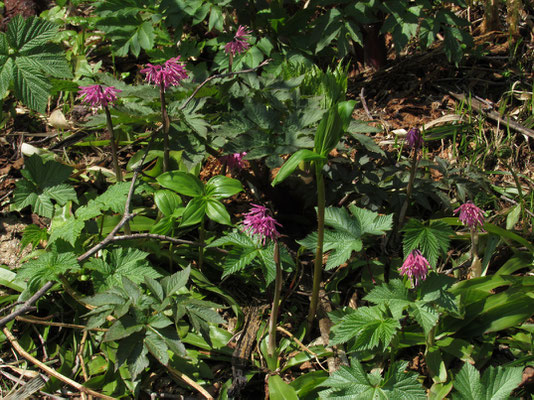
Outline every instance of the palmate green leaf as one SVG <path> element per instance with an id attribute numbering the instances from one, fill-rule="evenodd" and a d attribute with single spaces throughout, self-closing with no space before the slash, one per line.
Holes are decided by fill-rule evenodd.
<path id="1" fill-rule="evenodd" d="M 428 335 L 430 331 L 437 323 L 439 319 L 439 313 L 431 307 L 424 303 L 420 301 L 416 301 L 410 305 L 409 312 L 415 319 L 418 323 L 424 330 L 426 335 Z"/>
<path id="2" fill-rule="evenodd" d="M 426 225 L 416 219 L 410 219 L 405 225 L 403 229 L 404 234 L 403 249 L 406 256 L 414 249 L 419 249 L 428 260 L 432 267 L 436 266 L 439 257 L 448 251 L 450 241 L 450 237 L 453 233 L 450 226 L 441 221 L 434 221 Z"/>
<path id="3" fill-rule="evenodd" d="M 58 185 L 44 188 L 42 192 L 42 196 L 46 196 L 56 201 L 60 205 L 65 205 L 67 202 L 72 201 L 77 203 L 78 199 L 77 198 L 76 193 L 73 187 L 67 184 L 60 184 Z"/>
<path id="4" fill-rule="evenodd" d="M 64 274 L 69 271 L 76 271 L 80 269 L 74 253 L 57 253 L 56 251 L 50 250 L 40 255 L 38 259 L 31 260 L 25 263 L 18 269 L 17 278 L 21 280 L 27 280 L 30 285 L 41 284 L 51 280 L 57 280 L 59 275 Z"/>
<path id="5" fill-rule="evenodd" d="M 106 191 L 95 199 L 100 205 L 101 211 L 111 210 L 116 213 L 124 213 L 124 207 L 131 184 L 128 182 L 118 182 L 113 185 L 108 187 Z"/>
<path id="6" fill-rule="evenodd" d="M 127 277 L 137 285 L 143 282 L 145 276 L 156 279 L 161 276 L 149 263 L 146 257 L 149 254 L 139 250 L 130 248 L 119 248 L 106 253 L 103 258 L 93 258 L 84 264 L 84 267 L 92 270 L 91 277 L 96 289 L 99 291 L 114 287 L 122 287 L 122 278 Z"/>
<path id="7" fill-rule="evenodd" d="M 510 393 L 521 383 L 523 375 L 523 368 L 515 368 L 498 366 L 500 367 L 489 367 L 484 372 L 481 380 L 482 386 L 485 390 L 485 398 L 493 400 L 504 400 L 509 399 Z"/>
<path id="8" fill-rule="evenodd" d="M 393 214 L 381 215 L 375 212 L 365 209 L 350 205 L 349 209 L 353 215 L 358 220 L 362 230 L 361 235 L 365 234 L 382 235 L 392 228 L 393 221 L 392 223 Z"/>
<path id="9" fill-rule="evenodd" d="M 332 344 L 337 344 L 344 343 L 352 339 L 356 339 L 356 346 L 361 349 L 370 349 L 381 345 L 384 349 L 388 346 L 396 332 L 400 328 L 400 324 L 398 320 L 385 316 L 379 305 L 373 307 L 362 307 L 352 311 L 345 316 L 340 323 L 333 326 L 332 331 L 333 335 L 332 340 Z"/>
<path id="10" fill-rule="evenodd" d="M 252 248 L 243 248 L 238 250 L 236 249 L 231 251 L 228 256 L 225 260 L 223 266 L 222 265 L 224 271 L 222 277 L 223 279 L 228 276 L 242 270 L 248 266 L 250 266 L 255 258 L 260 254 L 260 249 L 254 247 Z"/>
<path id="11" fill-rule="evenodd" d="M 36 154 L 34 154 L 25 160 L 25 168 L 29 173 L 32 181 L 41 188 L 49 187 L 59 185 L 68 179 L 73 170 L 73 168 L 52 160 L 48 160 L 44 162 L 42 158 Z"/>
<path id="12" fill-rule="evenodd" d="M 14 93 L 21 101 L 32 109 L 42 113 L 45 113 L 51 86 L 50 81 L 46 79 L 44 75 L 37 70 L 24 68 L 25 64 L 20 65 L 19 60 L 16 58 L 12 69 L 14 88 Z"/>
<path id="13" fill-rule="evenodd" d="M 347 232 L 355 238 L 359 238 L 361 235 L 361 231 L 362 227 L 359 220 L 351 217 L 348 212 L 345 208 L 329 207 L 325 209 L 325 225 L 326 225 L 336 230 L 341 231 Z"/>
<path id="14" fill-rule="evenodd" d="M 244 248 L 256 248 L 257 246 L 256 242 L 248 235 L 242 232 L 237 232 L 235 231 L 228 234 L 217 239 L 208 245 L 207 247 L 219 247 L 229 245 L 233 245 Z"/>
<path id="15" fill-rule="evenodd" d="M 30 224 L 24 229 L 23 234 L 20 245 L 21 249 L 25 249 L 28 244 L 32 244 L 32 249 L 36 247 L 41 241 L 46 240 L 48 236 L 46 228 L 41 228 L 34 224 Z"/>
<path id="16" fill-rule="evenodd" d="M 377 305 L 387 305 L 395 319 L 400 319 L 404 310 L 413 302 L 409 291 L 401 280 L 395 279 L 388 283 L 384 283 L 372 289 L 363 299 Z"/>
<path id="17" fill-rule="evenodd" d="M 51 22 L 35 17 L 24 18 L 20 15 L 16 15 L 8 24 L 6 32 L 7 39 L 11 47 L 21 52 L 27 51 L 34 48 L 45 44 L 54 38 L 57 34 L 58 26 Z"/>
<path id="18" fill-rule="evenodd" d="M 56 212 L 56 216 L 52 220 L 50 228 L 50 233 L 49 244 L 54 243 L 57 239 L 61 239 L 69 243 L 74 246 L 83 229 L 85 224 L 83 220 L 78 219 L 71 215 L 65 212 L 60 213 Z M 67 209 L 69 207 L 64 205 L 63 210 Z"/>
<path id="19" fill-rule="evenodd" d="M 4 55 L 0 55 L 0 98 L 4 98 L 7 91 L 12 80 L 13 74 L 13 60 Z M 0 46 L 3 41 L 5 41 L 5 35 L 0 33 Z"/>
<path id="20" fill-rule="evenodd" d="M 383 378 L 374 374 L 367 374 L 357 359 L 351 359 L 351 367 L 342 366 L 320 385 L 326 387 L 330 388 L 319 393 L 321 399 L 354 400 L 366 400 L 370 399 L 391 400 L 422 400 L 426 399 L 426 394 L 424 389 L 417 380 L 418 376 L 416 373 L 406 371 L 408 363 L 393 363 L 385 374 Z"/>
<path id="21" fill-rule="evenodd" d="M 325 270 L 330 270 L 339 266 L 349 260 L 352 255 L 353 251 L 357 252 L 361 251 L 362 247 L 362 241 L 359 239 L 351 239 L 338 242 L 336 248 L 330 252 L 325 268 Z"/>
<path id="22" fill-rule="evenodd" d="M 59 78 L 72 78 L 72 74 L 70 65 L 63 56 L 63 50 L 57 45 L 52 43 L 48 43 L 23 52 L 17 57 L 16 62 L 19 67 L 24 69 L 41 71 L 48 75 Z"/>

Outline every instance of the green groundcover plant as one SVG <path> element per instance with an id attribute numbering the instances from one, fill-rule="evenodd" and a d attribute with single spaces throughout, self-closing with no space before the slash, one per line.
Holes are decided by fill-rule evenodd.
<path id="1" fill-rule="evenodd" d="M 443 31 L 446 56 L 458 63 L 469 41 L 459 28 L 465 23 L 440 2 L 329 2 L 323 1 L 258 4 L 253 14 L 239 1 L 154 1 L 116 0 L 95 2 L 86 33 L 114 56 L 96 55 L 110 63 L 107 72 L 74 74 L 54 39 L 59 27 L 44 19 L 15 17 L 0 36 L 0 90 L 5 98 L 8 91 L 33 110 L 44 114 L 54 84 L 47 77 L 77 80 L 73 89 L 63 85 L 66 109 L 81 101 L 91 111 L 83 124 L 83 139 L 69 149 L 70 158 L 42 147 L 26 158 L 11 199 L 10 212 L 34 217 L 23 233 L 21 247 L 31 247 L 15 269 L 0 267 L 0 339 L 4 361 L 11 360 L 10 346 L 20 355 L 24 369 L 41 369 L 52 377 L 38 389 L 53 394 L 66 385 L 84 394 L 104 398 L 143 398 L 179 385 L 181 392 L 223 399 L 267 395 L 272 399 L 506 399 L 529 395 L 522 382 L 523 369 L 532 363 L 534 298 L 532 270 L 534 250 L 530 237 L 513 231 L 520 214 L 509 215 L 505 225 L 484 199 L 494 195 L 482 174 L 427 156 L 425 149 L 442 139 L 414 127 L 396 150 L 382 150 L 368 135 L 382 129 L 352 118 L 358 102 L 348 98 L 347 64 L 322 68 L 333 54 L 343 57 L 353 42 L 363 44 L 362 24 L 382 22 L 381 33 L 390 32 L 398 51 L 417 35 L 424 49 Z M 113 168 L 81 166 L 70 159 L 85 157 L 96 149 L 107 152 Z M 17 390 L 15 385 L 2 383 L 1 390 Z M 432 172 L 439 171 L 445 178 L 436 182 Z"/>

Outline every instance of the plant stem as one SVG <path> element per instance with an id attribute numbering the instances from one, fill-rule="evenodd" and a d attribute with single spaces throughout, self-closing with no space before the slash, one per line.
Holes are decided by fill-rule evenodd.
<path id="1" fill-rule="evenodd" d="M 112 150 L 112 160 L 115 173 L 117 181 L 122 182 L 123 180 L 122 173 L 118 161 L 118 147 L 114 131 L 110 112 L 108 106 L 103 106 L 106 115 L 106 119 L 107 127 L 111 137 L 110 141 Z"/>
<path id="2" fill-rule="evenodd" d="M 417 167 L 419 161 L 417 149 L 414 150 L 410 172 L 409 180 L 406 191 L 406 197 L 399 214 L 398 227 L 397 229 L 399 232 L 403 225 L 407 210 L 411 197 L 413 189 L 414 183 Z"/>
<path id="3" fill-rule="evenodd" d="M 160 95 L 161 111 L 163 127 L 164 150 L 163 167 L 163 172 L 167 172 L 169 169 L 169 164 L 170 160 L 169 153 L 169 134 L 170 122 L 166 107 L 165 94 L 165 90 L 163 82 L 160 85 Z"/>
<path id="4" fill-rule="evenodd" d="M 205 236 L 204 217 L 203 217 L 200 224 L 199 231 L 199 245 L 198 264 L 199 270 L 202 270 L 203 264 L 203 258 L 204 260 L 203 252 Z"/>
<path id="5" fill-rule="evenodd" d="M 312 294 L 309 311 L 307 318 L 307 332 L 310 333 L 315 316 L 317 308 L 319 291 L 322 277 L 323 257 L 324 226 L 325 204 L 325 192 L 324 179 L 322 175 L 322 165 L 315 164 L 316 171 L 317 191 L 318 200 L 317 203 L 317 221 L 318 225 L 316 254 L 315 259 L 314 266 L 313 283 Z"/>
<path id="6" fill-rule="evenodd" d="M 275 241 L 274 254 L 274 259 L 276 267 L 275 285 L 274 288 L 273 303 L 270 317 L 269 326 L 268 354 L 271 358 L 275 354 L 276 346 L 276 329 L 279 306 L 281 294 L 282 284 L 282 271 L 280 263 L 280 256 L 279 245 L 277 241 Z"/>

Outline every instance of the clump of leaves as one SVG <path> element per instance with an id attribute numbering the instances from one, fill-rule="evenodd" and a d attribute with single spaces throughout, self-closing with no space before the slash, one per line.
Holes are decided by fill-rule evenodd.
<path id="1" fill-rule="evenodd" d="M 149 290 L 145 291 L 140 286 L 123 275 L 121 281 L 122 285 L 85 299 L 97 308 L 89 313 L 88 327 L 98 327 L 105 323 L 107 316 L 112 315 L 116 320 L 103 337 L 106 342 L 114 341 L 118 342 L 116 361 L 117 368 L 126 363 L 133 380 L 149 365 L 149 353 L 165 366 L 169 364 L 169 351 L 178 355 L 186 356 L 186 350 L 178 334 L 176 325 L 185 315 L 193 327 L 210 343 L 209 323 L 223 323 L 224 321 L 214 309 L 219 305 L 196 298 L 194 293 L 186 288 L 190 273 L 190 267 L 158 281 L 148 276 L 144 276 L 144 286 Z"/>
<path id="2" fill-rule="evenodd" d="M 58 28 L 54 23 L 35 17 L 25 19 L 18 14 L 8 23 L 6 33 L 0 33 L 0 98 L 4 97 L 8 89 L 12 87 L 17 98 L 32 109 L 41 113 L 45 112 L 50 91 L 52 87 L 50 80 L 46 78 L 47 75 L 58 78 L 72 78 L 71 69 L 64 56 L 64 51 L 57 45 L 49 42 L 58 34 Z"/>
<path id="3" fill-rule="evenodd" d="M 362 366 L 357 359 L 351 359 L 351 367 L 342 366 L 320 385 L 330 388 L 320 392 L 320 399 L 368 399 L 413 400 L 426 399 L 426 393 L 424 389 L 418 381 L 418 374 L 413 372 L 405 372 L 408 362 L 394 362 L 382 377 L 379 370 L 374 370 L 370 373 L 366 373 Z"/>
<path id="4" fill-rule="evenodd" d="M 20 211 L 27 206 L 31 206 L 33 212 L 41 216 L 52 218 L 54 211 L 52 200 L 63 206 L 69 201 L 77 202 L 77 198 L 76 193 L 73 187 L 62 182 L 68 179 L 72 171 L 72 168 L 51 160 L 44 162 L 38 155 L 34 154 L 29 158 L 25 160 L 25 168 L 21 172 L 24 178 L 17 183 L 13 196 L 12 210 Z"/>

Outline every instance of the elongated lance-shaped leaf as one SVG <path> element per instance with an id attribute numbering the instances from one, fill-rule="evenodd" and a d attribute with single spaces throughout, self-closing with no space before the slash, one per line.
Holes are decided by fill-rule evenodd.
<path id="1" fill-rule="evenodd" d="M 277 176 L 275 178 L 272 183 L 272 187 L 285 180 L 298 166 L 302 162 L 317 162 L 322 163 L 326 162 L 326 157 L 313 151 L 305 149 L 301 149 L 292 155 L 283 165 L 278 172 Z"/>
<path id="2" fill-rule="evenodd" d="M 319 125 L 316 133 L 314 151 L 321 155 L 326 156 L 334 149 L 339 142 L 343 134 L 348 128 L 353 110 L 356 102 L 354 100 L 341 102 L 331 107 Z"/>

